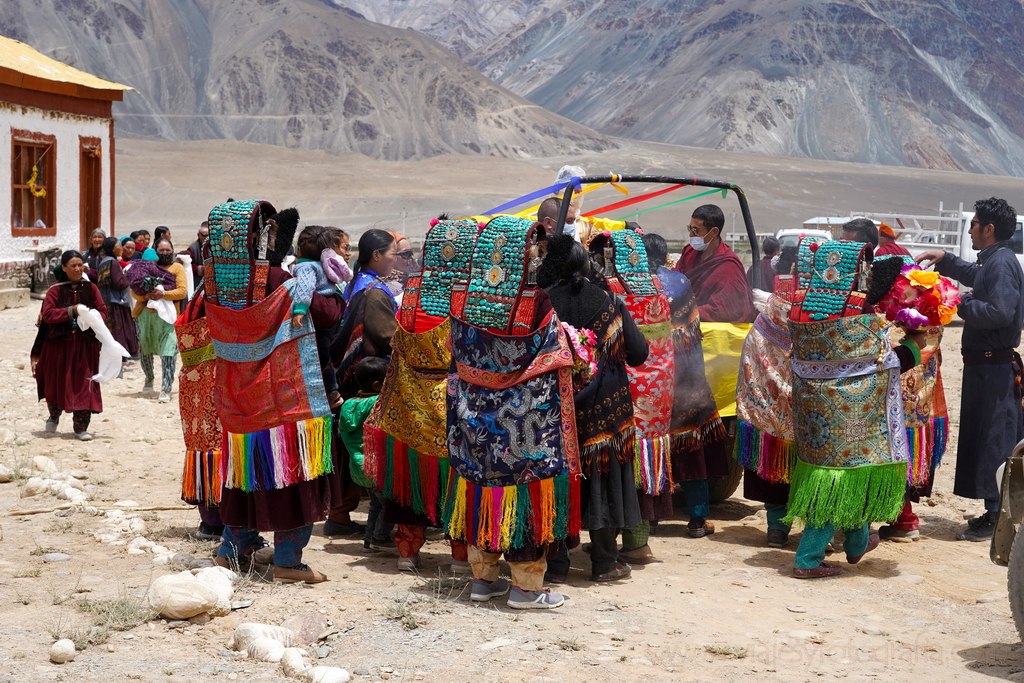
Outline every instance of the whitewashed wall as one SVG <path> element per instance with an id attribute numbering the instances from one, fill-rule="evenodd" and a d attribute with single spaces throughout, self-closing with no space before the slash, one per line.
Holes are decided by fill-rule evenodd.
<path id="1" fill-rule="evenodd" d="M 110 180 L 111 154 L 109 138 L 109 119 L 88 117 L 0 103 L 0 262 L 31 260 L 32 255 L 22 251 L 37 239 L 40 245 L 53 244 L 66 248 L 80 248 L 80 201 L 79 178 L 80 136 L 100 138 L 102 157 L 101 227 L 110 235 Z M 55 136 L 57 141 L 56 196 L 57 235 L 52 237 L 11 237 L 11 132 L 13 128 Z"/>

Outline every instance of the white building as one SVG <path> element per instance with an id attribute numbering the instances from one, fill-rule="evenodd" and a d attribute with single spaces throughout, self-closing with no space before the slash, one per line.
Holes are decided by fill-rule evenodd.
<path id="1" fill-rule="evenodd" d="M 83 249 L 90 232 L 99 226 L 110 235 L 114 222 L 115 139 L 112 101 L 121 101 L 128 86 L 100 79 L 45 56 L 22 42 L 0 36 L 0 186 L 10 188 L 8 193 L 0 192 L 0 279 L 15 279 L 25 285 L 34 250 L 49 247 Z"/>

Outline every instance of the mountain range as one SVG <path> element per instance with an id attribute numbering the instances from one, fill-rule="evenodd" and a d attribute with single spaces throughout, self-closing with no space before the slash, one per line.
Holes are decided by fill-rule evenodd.
<path id="1" fill-rule="evenodd" d="M 1012 0 L 637 0 L 629 3 L 586 0 L 288 0 L 6 0 L 0 4 L 0 33 L 25 41 L 48 55 L 137 89 L 115 108 L 120 133 L 171 140 L 227 139 L 364 154 L 382 159 L 413 159 L 453 153 L 527 158 L 614 150 L 623 138 L 764 154 L 1024 176 L 1024 1 Z"/>
<path id="2" fill-rule="evenodd" d="M 177 0 L 159 3 L 146 0 L 6 0 L 0 4 L 0 33 L 27 43 L 46 54 L 83 70 L 135 87 L 115 109 L 120 134 L 175 140 L 229 139 L 338 152 L 356 151 L 380 159 L 418 158 L 453 153 L 525 157 L 548 154 L 554 149 L 576 152 L 609 149 L 615 144 L 604 136 L 507 92 L 424 34 L 377 24 L 317 0 Z"/>
<path id="3" fill-rule="evenodd" d="M 461 0 L 455 4 L 431 0 L 334 0 L 338 4 L 375 20 L 419 30 L 440 41 L 496 82 L 538 104 L 606 134 L 674 144 L 792 156 L 1024 176 L 1024 4 L 1019 0 L 642 0 L 631 2 L 564 0 L 518 0 L 498 12 L 484 0 Z"/>

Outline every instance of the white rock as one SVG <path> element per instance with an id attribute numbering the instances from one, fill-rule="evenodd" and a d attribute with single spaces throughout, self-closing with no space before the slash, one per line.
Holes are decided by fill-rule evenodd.
<path id="1" fill-rule="evenodd" d="M 162 617 L 168 619 L 186 619 L 208 611 L 217 605 L 218 597 L 216 592 L 196 579 L 191 573 L 186 571 L 175 574 L 160 576 L 150 586 L 148 597 L 149 605 Z"/>
<path id="2" fill-rule="evenodd" d="M 14 473 L 12 469 L 6 465 L 0 464 L 0 483 L 4 483 L 9 482 L 13 479 Z"/>
<path id="3" fill-rule="evenodd" d="M 54 642 L 49 651 L 49 655 L 50 661 L 56 664 L 62 664 L 74 660 L 77 653 L 73 642 L 68 639 L 61 639 Z"/>
<path id="4" fill-rule="evenodd" d="M 232 649 L 240 651 L 247 651 L 250 644 L 258 638 L 268 638 L 278 641 L 287 648 L 292 646 L 295 641 L 295 635 L 291 630 L 278 626 L 250 622 L 241 624 L 234 630 L 232 645 Z"/>
<path id="5" fill-rule="evenodd" d="M 174 554 L 166 547 L 158 544 L 154 544 L 149 548 L 151 552 L 155 555 L 159 555 Z"/>
<path id="6" fill-rule="evenodd" d="M 170 564 L 171 556 L 167 555 L 162 555 L 154 558 L 153 563 L 154 565 L 163 566 Z M 114 543 L 115 546 L 118 543 Z"/>
<path id="7" fill-rule="evenodd" d="M 285 676 L 291 678 L 301 678 L 309 668 L 303 657 L 304 651 L 299 648 L 290 647 L 284 650 L 281 660 L 281 669 Z"/>
<path id="8" fill-rule="evenodd" d="M 147 552 L 139 548 L 135 548 L 129 547 L 127 550 L 127 554 L 132 555 L 145 555 Z"/>
<path id="9" fill-rule="evenodd" d="M 52 459 L 46 456 L 39 455 L 32 458 L 32 465 L 34 469 L 46 475 L 50 475 L 58 472 L 58 468 Z"/>
<path id="10" fill-rule="evenodd" d="M 22 497 L 29 497 L 38 495 L 49 490 L 46 481 L 38 477 L 30 477 L 26 482 L 21 492 Z"/>
<path id="11" fill-rule="evenodd" d="M 84 482 L 76 478 L 69 476 L 65 481 L 66 485 L 78 490 L 84 492 L 85 486 Z"/>
<path id="12" fill-rule="evenodd" d="M 346 670 L 336 667 L 328 667 L 316 666 L 306 671 L 305 676 L 306 680 L 310 683 L 347 683 L 352 679 Z"/>
<path id="13" fill-rule="evenodd" d="M 216 592 L 218 596 L 217 605 L 209 612 L 214 616 L 225 616 L 231 612 L 231 603 L 233 596 L 233 583 L 237 578 L 237 574 L 225 568 L 219 567 L 197 569 L 192 572 L 196 579 Z M 280 661 L 278 659 L 262 661 Z M 286 646 L 282 643 L 282 649 Z"/>
<path id="14" fill-rule="evenodd" d="M 279 662 L 281 661 L 286 649 L 279 641 L 271 638 L 262 637 L 252 641 L 247 648 L 248 656 L 253 659 L 264 662 Z"/>
<path id="15" fill-rule="evenodd" d="M 4 428 L 5 429 L 0 429 L 0 444 L 9 445 L 15 443 L 16 437 L 15 433 L 12 430 Z"/>
<path id="16" fill-rule="evenodd" d="M 144 532 L 146 527 L 145 521 L 142 518 L 135 517 L 128 520 L 128 528 L 127 530 L 133 533 L 140 534 Z"/>
<path id="17" fill-rule="evenodd" d="M 154 543 L 146 538 L 141 536 L 137 536 L 128 543 L 129 550 L 136 549 L 146 551 L 153 547 Z"/>
<path id="18" fill-rule="evenodd" d="M 68 476 L 81 480 L 85 480 L 89 478 L 89 475 L 85 470 L 75 469 L 68 472 Z"/>

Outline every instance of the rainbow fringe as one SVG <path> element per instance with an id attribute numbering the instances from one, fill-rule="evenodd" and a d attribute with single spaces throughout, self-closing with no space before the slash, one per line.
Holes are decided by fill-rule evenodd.
<path id="1" fill-rule="evenodd" d="M 481 486 L 464 479 L 452 468 L 449 475 L 448 492 L 444 507 L 443 526 L 451 537 L 491 552 L 498 552 L 532 546 L 541 546 L 580 533 L 581 523 L 580 496 L 580 477 L 567 474 L 523 484 L 507 486 Z"/>
<path id="2" fill-rule="evenodd" d="M 756 473 L 760 478 L 773 483 L 790 483 L 797 452 L 795 442 L 785 440 L 763 431 L 744 420 L 738 418 L 734 454 L 738 463 L 746 469 Z"/>
<path id="3" fill-rule="evenodd" d="M 656 496 L 672 489 L 673 484 L 671 472 L 671 439 L 669 435 L 648 439 L 636 439 L 636 456 L 634 460 L 634 475 L 637 487 L 641 492 L 649 495 Z"/>
<path id="4" fill-rule="evenodd" d="M 684 453 L 692 451 L 702 446 L 726 439 L 728 435 L 728 430 L 716 410 L 712 417 L 697 427 L 676 428 L 671 433 L 671 449 L 673 453 Z"/>
<path id="5" fill-rule="evenodd" d="M 333 464 L 331 456 L 332 417 L 328 415 L 246 434 L 238 434 L 225 431 L 222 468 L 224 487 L 249 491 L 278 489 L 305 481 L 309 481 L 333 472 Z"/>
<path id="6" fill-rule="evenodd" d="M 908 470 L 908 483 L 912 486 L 925 486 L 930 480 L 941 461 L 945 451 L 948 435 L 948 420 L 944 418 L 932 418 L 923 426 L 906 428 L 910 460 Z"/>
<path id="7" fill-rule="evenodd" d="M 365 424 L 364 429 L 364 471 L 374 482 L 378 490 L 385 499 L 393 500 L 421 515 L 426 516 L 433 525 L 437 525 L 442 515 L 450 467 L 448 459 L 423 455 L 382 430 Z"/>
<path id="8" fill-rule="evenodd" d="M 221 455 L 221 450 L 209 451 L 186 451 L 182 479 L 181 499 L 191 505 L 198 505 L 202 504 L 211 507 L 218 506 L 221 498 L 221 490 L 223 485 Z"/>

